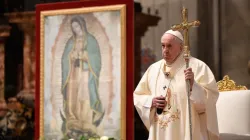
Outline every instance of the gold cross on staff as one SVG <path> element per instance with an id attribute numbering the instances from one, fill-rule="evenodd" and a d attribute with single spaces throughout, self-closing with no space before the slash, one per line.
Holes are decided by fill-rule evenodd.
<path id="1" fill-rule="evenodd" d="M 178 30 L 183 30 L 184 38 L 184 48 L 185 52 L 184 56 L 187 57 L 189 57 L 190 53 L 189 48 L 189 40 L 188 31 L 190 27 L 196 27 L 200 25 L 200 21 L 196 20 L 191 22 L 188 22 L 188 10 L 184 7 L 183 6 L 182 13 L 182 23 L 173 25 L 171 28 L 173 31 Z"/>
<path id="2" fill-rule="evenodd" d="M 192 22 L 188 22 L 188 11 L 187 9 L 183 7 L 182 12 L 182 23 L 174 25 L 170 28 L 174 31 L 177 30 L 183 30 L 184 38 L 184 58 L 186 62 L 186 68 L 190 67 L 189 66 L 189 58 L 190 54 L 189 45 L 189 41 L 188 32 L 189 28 L 193 27 L 197 26 L 196 27 L 200 25 L 200 21 L 197 20 Z M 192 121 L 191 110 L 190 95 L 191 89 L 190 84 L 190 80 L 187 80 L 187 90 L 188 104 L 189 120 L 190 136 L 190 140 L 192 140 Z"/>

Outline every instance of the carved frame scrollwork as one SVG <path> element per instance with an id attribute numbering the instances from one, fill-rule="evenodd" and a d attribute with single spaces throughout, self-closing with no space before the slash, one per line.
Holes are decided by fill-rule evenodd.
<path id="1" fill-rule="evenodd" d="M 248 90 L 246 86 L 239 85 L 235 85 L 237 84 L 232 80 L 230 79 L 228 75 L 225 75 L 222 80 L 218 81 L 217 84 L 217 85 L 219 92 L 228 91 L 243 90 Z"/>

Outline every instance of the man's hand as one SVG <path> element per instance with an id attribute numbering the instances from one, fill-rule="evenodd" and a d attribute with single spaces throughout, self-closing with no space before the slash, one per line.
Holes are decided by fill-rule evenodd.
<path id="1" fill-rule="evenodd" d="M 161 96 L 157 96 L 159 97 L 154 97 L 152 101 L 152 107 L 155 107 L 160 109 L 164 109 L 166 105 L 166 102 L 165 97 Z"/>
<path id="2" fill-rule="evenodd" d="M 187 68 L 189 69 L 184 70 L 185 78 L 186 80 L 190 80 L 190 85 L 191 91 L 193 86 L 194 80 L 194 73 L 192 72 L 192 68 Z"/>

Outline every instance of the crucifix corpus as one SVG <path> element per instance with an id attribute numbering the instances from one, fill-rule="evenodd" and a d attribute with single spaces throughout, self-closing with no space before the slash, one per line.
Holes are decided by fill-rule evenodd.
<path id="1" fill-rule="evenodd" d="M 189 28 L 194 27 L 198 27 L 200 25 L 200 21 L 196 20 L 191 22 L 188 22 L 188 10 L 184 7 L 183 6 L 182 13 L 182 23 L 174 25 L 170 28 L 174 31 L 178 30 L 182 30 L 184 35 L 184 57 L 186 64 L 186 68 L 190 67 L 189 66 L 190 48 L 189 43 L 189 39 L 188 32 Z M 185 82 L 187 82 L 187 87 L 186 85 L 187 90 L 188 104 L 189 120 L 190 136 L 190 140 L 192 140 L 192 124 L 191 119 L 192 121 L 191 115 L 191 111 L 190 98 L 191 89 L 190 85 L 190 81 L 189 80 Z"/>

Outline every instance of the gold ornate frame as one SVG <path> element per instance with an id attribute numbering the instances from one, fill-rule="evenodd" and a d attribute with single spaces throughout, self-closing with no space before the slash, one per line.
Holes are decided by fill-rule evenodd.
<path id="1" fill-rule="evenodd" d="M 120 5 L 91 7 L 84 8 L 66 9 L 59 10 L 41 11 L 40 16 L 40 68 L 40 79 L 39 84 L 40 82 L 40 91 L 39 89 L 40 94 L 39 99 L 40 97 L 40 106 L 39 111 L 40 109 L 39 122 L 39 138 L 43 137 L 44 131 L 44 79 L 44 24 L 44 20 L 46 16 L 65 15 L 76 14 L 80 14 L 94 12 L 115 11 L 119 10 L 121 15 L 120 19 L 121 23 L 121 42 L 122 40 L 121 47 L 121 123 L 120 121 L 121 127 L 121 138 L 122 140 L 126 140 L 126 91 L 126 68 L 127 70 L 126 61 L 126 5 L 124 4 L 118 4 Z"/>
<path id="2" fill-rule="evenodd" d="M 236 84 L 233 80 L 230 79 L 228 75 L 225 75 L 222 80 L 218 81 L 217 84 L 219 92 L 227 91 L 242 90 L 249 90 L 245 87 L 247 86 L 237 85 Z"/>

